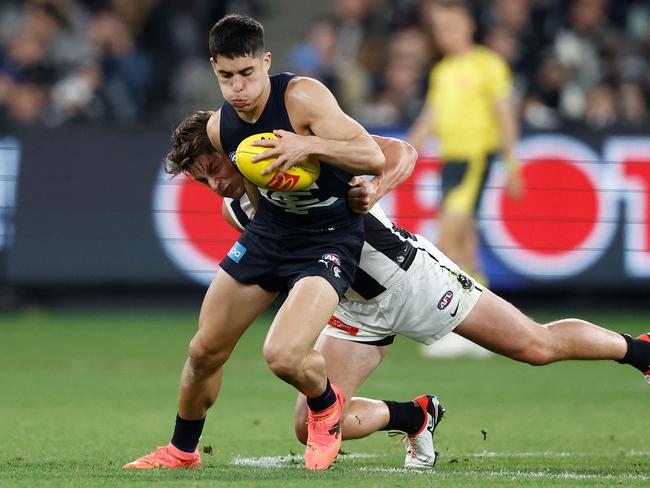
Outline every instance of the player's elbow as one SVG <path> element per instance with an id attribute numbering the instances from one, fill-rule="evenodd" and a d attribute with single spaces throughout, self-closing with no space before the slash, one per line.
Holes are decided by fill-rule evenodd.
<path id="1" fill-rule="evenodd" d="M 418 153 L 416 149 L 410 144 L 402 141 L 402 156 L 400 160 L 405 173 L 409 175 L 411 174 L 414 168 L 418 158 Z"/>
<path id="2" fill-rule="evenodd" d="M 384 154 L 378 146 L 369 159 L 367 167 L 363 173 L 376 176 L 380 175 L 383 171 L 386 163 Z"/>

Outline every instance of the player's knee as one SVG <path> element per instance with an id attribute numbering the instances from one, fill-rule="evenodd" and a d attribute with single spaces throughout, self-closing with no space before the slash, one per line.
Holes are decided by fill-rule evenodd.
<path id="1" fill-rule="evenodd" d="M 523 361 L 533 366 L 541 366 L 549 364 L 554 362 L 553 357 L 547 350 L 542 348 L 540 349 L 534 349 L 527 351 L 525 357 Z"/>
<path id="2" fill-rule="evenodd" d="M 540 334 L 534 339 L 528 340 L 518 355 L 517 359 L 528 364 L 535 366 L 541 366 L 549 364 L 556 360 L 556 355 L 552 346 L 546 338 L 546 334 Z"/>
<path id="3" fill-rule="evenodd" d="M 268 344 L 264 346 L 263 354 L 271 371 L 277 376 L 285 380 L 289 380 L 294 378 L 298 375 L 300 367 L 300 358 L 287 349 Z"/>
<path id="4" fill-rule="evenodd" d="M 216 370 L 224 364 L 230 355 L 230 351 L 226 348 L 218 345 L 208 345 L 199 337 L 195 336 L 191 341 L 189 347 L 189 359 L 190 363 L 194 369 L 203 370 Z"/>

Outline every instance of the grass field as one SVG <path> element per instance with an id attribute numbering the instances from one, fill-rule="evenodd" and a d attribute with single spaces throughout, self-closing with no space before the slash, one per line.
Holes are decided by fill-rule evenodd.
<path id="1" fill-rule="evenodd" d="M 650 388 L 633 369 L 610 362 L 574 362 L 535 368 L 498 357 L 482 360 L 432 360 L 419 357 L 417 344 L 399 338 L 384 364 L 359 393 L 378 398 L 404 400 L 428 391 L 440 396 L 448 412 L 436 434 L 439 461 L 434 472 L 416 473 L 402 471 L 403 449 L 381 432 L 360 441 L 343 442 L 343 452 L 331 470 L 321 473 L 305 472 L 300 461 L 301 445 L 294 440 L 292 426 L 293 390 L 272 375 L 260 356 L 268 319 L 258 321 L 244 338 L 226 368 L 222 394 L 209 415 L 201 446 L 212 448 L 212 455 L 204 455 L 204 466 L 201 470 L 140 472 L 123 471 L 120 466 L 170 439 L 175 413 L 178 376 L 195 323 L 195 313 L 28 313 L 0 316 L 0 486 L 270 486 L 323 486 L 338 483 L 354 486 L 650 486 L 650 418 L 648 411 Z M 647 330 L 650 314 L 595 314 L 585 317 L 615 329 L 635 333 Z M 532 314 L 540 320 L 552 319 L 548 314 Z"/>

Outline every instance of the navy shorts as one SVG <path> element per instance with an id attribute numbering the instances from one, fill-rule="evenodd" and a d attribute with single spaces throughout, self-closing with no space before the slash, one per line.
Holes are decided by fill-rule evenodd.
<path id="1" fill-rule="evenodd" d="M 358 265 L 364 240 L 363 226 L 354 224 L 343 228 L 311 234 L 284 234 L 279 231 L 268 233 L 250 224 L 220 264 L 221 268 L 241 284 L 256 284 L 269 291 L 282 292 L 290 290 L 299 279 L 308 276 L 322 276 L 336 289 L 340 299 L 352 282 Z"/>

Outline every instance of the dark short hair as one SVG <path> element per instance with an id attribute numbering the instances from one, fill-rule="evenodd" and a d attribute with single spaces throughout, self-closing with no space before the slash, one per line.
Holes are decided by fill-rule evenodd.
<path id="1" fill-rule="evenodd" d="M 209 35 L 209 47 L 211 55 L 215 60 L 217 56 L 224 56 L 231 59 L 237 57 L 250 56 L 255 57 L 264 53 L 264 30 L 262 25 L 254 19 L 245 15 L 231 14 L 220 19 L 212 28 Z"/>
<path id="2" fill-rule="evenodd" d="M 166 157 L 164 164 L 165 173 L 175 176 L 181 173 L 187 173 L 194 163 L 196 159 L 205 154 L 210 154 L 216 152 L 210 141 L 207 132 L 207 124 L 213 112 L 209 111 L 198 111 L 185 118 L 174 130 L 171 137 L 172 143 L 172 148 Z"/>

